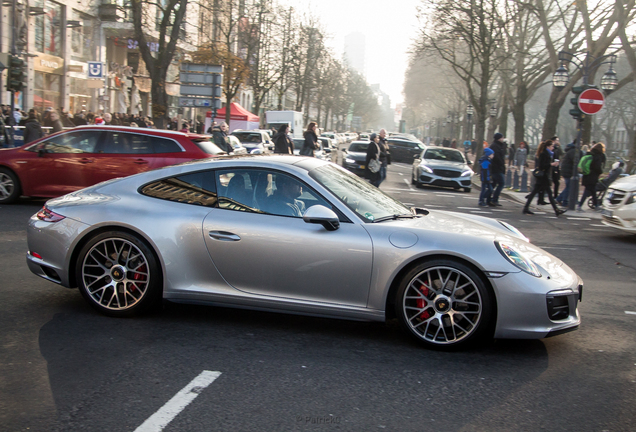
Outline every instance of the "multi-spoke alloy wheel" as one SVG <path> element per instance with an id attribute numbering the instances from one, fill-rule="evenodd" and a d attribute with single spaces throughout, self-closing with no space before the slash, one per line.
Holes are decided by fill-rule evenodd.
<path id="1" fill-rule="evenodd" d="M 481 279 L 469 268 L 458 262 L 437 260 L 419 265 L 403 279 L 396 301 L 396 308 L 403 325 L 415 336 L 426 344 L 434 346 L 459 346 L 479 337 L 491 316 L 490 296 Z"/>
<path id="2" fill-rule="evenodd" d="M 10 203 L 14 201 L 19 197 L 20 191 L 19 181 L 14 173 L 9 170 L 5 168 L 0 168 L 0 204 L 6 204 Z"/>
<path id="3" fill-rule="evenodd" d="M 78 265 L 78 280 L 81 292 L 91 305 L 109 315 L 130 315 L 147 308 L 155 299 L 157 291 L 159 275 L 154 257 L 146 245 L 135 237 L 124 233 L 111 232 L 99 235 L 83 248 Z"/>

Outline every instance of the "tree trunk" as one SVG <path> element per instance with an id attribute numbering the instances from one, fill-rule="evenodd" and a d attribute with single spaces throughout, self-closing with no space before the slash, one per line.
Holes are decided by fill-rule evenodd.
<path id="1" fill-rule="evenodd" d="M 165 90 L 165 80 L 166 72 L 160 69 L 156 69 L 150 72 L 151 76 L 151 81 L 152 113 L 153 121 L 157 129 L 164 129 L 166 126 L 169 119 L 168 116 L 168 96 Z"/>
<path id="2" fill-rule="evenodd" d="M 543 126 L 541 140 L 543 141 L 556 135 L 557 128 L 560 110 L 566 98 L 559 98 L 561 90 L 553 86 L 546 109 L 546 117 Z"/>

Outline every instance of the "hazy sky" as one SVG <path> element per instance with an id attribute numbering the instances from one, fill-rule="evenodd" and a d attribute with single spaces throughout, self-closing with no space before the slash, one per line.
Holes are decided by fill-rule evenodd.
<path id="1" fill-rule="evenodd" d="M 379 83 L 382 90 L 390 96 L 392 105 L 403 101 L 402 91 L 404 75 L 408 62 L 407 52 L 410 48 L 412 40 L 417 33 L 416 7 L 421 3 L 417 0 L 278 0 L 283 4 L 291 5 L 299 11 L 310 10 L 314 16 L 319 17 L 320 22 L 330 39 L 327 44 L 333 51 L 337 59 L 341 60 L 344 47 L 344 37 L 353 32 L 360 32 L 366 36 L 366 55 L 365 59 L 367 80 L 371 84 Z"/>

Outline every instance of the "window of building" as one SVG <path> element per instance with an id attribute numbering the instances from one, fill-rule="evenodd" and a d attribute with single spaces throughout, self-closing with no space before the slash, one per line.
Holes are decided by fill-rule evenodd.
<path id="1" fill-rule="evenodd" d="M 62 32 L 63 10 L 61 5 L 50 1 L 44 1 L 40 0 L 35 2 L 35 6 L 44 7 L 45 15 L 39 15 L 35 17 L 35 49 L 39 52 L 60 57 L 62 56 Z"/>
<path id="2" fill-rule="evenodd" d="M 34 76 L 34 106 L 38 111 L 42 112 L 47 108 L 56 108 L 62 106 L 60 94 L 61 86 L 61 77 L 62 76 L 35 71 Z"/>

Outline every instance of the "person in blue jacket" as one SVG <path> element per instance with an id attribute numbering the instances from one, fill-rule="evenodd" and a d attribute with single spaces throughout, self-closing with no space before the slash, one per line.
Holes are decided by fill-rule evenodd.
<path id="1" fill-rule="evenodd" d="M 480 169 L 481 185 L 481 191 L 479 199 L 479 206 L 492 206 L 491 199 L 493 188 L 492 184 L 491 165 L 494 155 L 494 151 L 488 147 L 483 150 L 483 156 L 479 159 L 481 170 Z"/>

